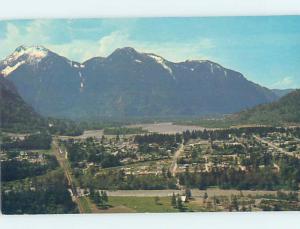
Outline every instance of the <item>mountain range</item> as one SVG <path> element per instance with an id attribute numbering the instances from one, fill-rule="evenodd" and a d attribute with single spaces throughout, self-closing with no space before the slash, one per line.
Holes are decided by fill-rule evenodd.
<path id="1" fill-rule="evenodd" d="M 227 68 L 208 60 L 188 60 L 176 63 L 169 61 L 158 55 L 151 53 L 141 53 L 132 48 L 128 47 L 117 49 L 107 57 L 94 57 L 82 63 L 76 62 L 59 55 L 42 46 L 20 46 L 10 55 L 0 62 L 0 75 L 14 84 L 22 98 L 39 113 L 45 116 L 60 117 L 78 119 L 96 117 L 146 117 L 195 116 L 213 114 L 225 114 L 237 112 L 258 105 L 275 101 L 279 97 L 273 91 L 247 80 L 241 73 Z"/>

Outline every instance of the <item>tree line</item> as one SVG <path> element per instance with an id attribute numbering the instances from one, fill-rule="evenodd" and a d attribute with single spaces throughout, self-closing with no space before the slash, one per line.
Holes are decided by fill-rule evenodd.
<path id="1" fill-rule="evenodd" d="M 283 156 L 282 157 L 279 162 L 280 170 L 279 172 L 275 171 L 268 161 L 265 161 L 265 166 L 261 168 L 256 164 L 249 167 L 247 171 L 238 170 L 233 168 L 213 168 L 212 171 L 190 173 L 188 169 L 185 172 L 178 175 L 179 181 L 180 184 L 189 187 L 204 189 L 208 188 L 210 186 L 217 186 L 223 189 L 241 189 L 248 190 L 252 189 L 275 190 L 281 189 L 294 190 L 298 190 L 298 185 L 300 181 L 300 164 L 299 159 L 293 157 Z"/>
<path id="2" fill-rule="evenodd" d="M 46 132 L 42 132 L 40 133 L 32 134 L 24 137 L 23 141 L 19 138 L 14 139 L 14 138 L 7 137 L 3 138 L 3 141 L 1 145 L 1 148 L 5 150 L 17 149 L 24 150 L 29 150 L 42 149 L 46 150 L 51 148 L 52 138 L 52 136 Z"/>
<path id="3" fill-rule="evenodd" d="M 5 182 L 6 181 L 10 181 L 24 179 L 24 178 L 37 176 L 45 174 L 49 171 L 54 169 L 58 167 L 58 163 L 55 157 L 53 156 L 45 155 L 47 163 L 32 163 L 26 160 L 24 160 L 20 161 L 15 159 L 3 161 L 1 163 L 1 181 Z"/>

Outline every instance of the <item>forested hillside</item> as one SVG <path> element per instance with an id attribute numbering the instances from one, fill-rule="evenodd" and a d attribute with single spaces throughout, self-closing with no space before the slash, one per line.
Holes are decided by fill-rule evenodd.
<path id="1" fill-rule="evenodd" d="M 281 98 L 279 101 L 264 105 L 260 105 L 253 108 L 240 113 L 235 116 L 239 122 L 244 123 L 249 123 L 272 124 L 295 123 L 300 123 L 300 90 L 298 89 Z"/>
<path id="2" fill-rule="evenodd" d="M 34 111 L 32 107 L 25 103 L 23 99 L 20 96 L 12 83 L 4 78 L 5 77 L 0 77 L 0 101 L 1 123 L 1 129 L 6 130 L 13 131 L 11 132 L 18 131 L 30 131 L 39 129 L 45 125 L 45 120 L 38 114 Z"/>

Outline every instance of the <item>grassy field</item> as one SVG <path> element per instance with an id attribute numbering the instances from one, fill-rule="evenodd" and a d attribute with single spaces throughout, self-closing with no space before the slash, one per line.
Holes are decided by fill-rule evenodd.
<path id="1" fill-rule="evenodd" d="M 171 202 L 171 197 L 160 197 L 158 201 L 156 203 L 155 198 L 156 197 L 109 197 L 109 204 L 112 208 L 113 209 L 115 208 L 124 209 L 125 212 L 128 212 L 128 210 L 131 210 L 131 212 L 138 212 L 142 213 L 149 212 L 155 213 L 153 212 L 178 212 L 178 210 L 172 207 Z M 108 208 L 107 212 L 110 212 Z"/>
<path id="2" fill-rule="evenodd" d="M 145 197 L 123 196 L 117 196 L 119 197 L 113 196 L 115 197 L 109 197 L 109 205 L 111 206 L 108 210 L 100 211 L 109 213 L 114 212 L 127 212 L 150 213 L 154 213 L 175 212 L 179 212 L 179 210 L 175 208 L 171 205 L 171 197 L 159 197 L 159 199 L 156 203 L 155 197 Z M 184 205 L 185 212 L 199 212 L 208 211 L 205 204 L 198 200 L 192 200 Z"/>
<path id="3" fill-rule="evenodd" d="M 187 203 L 186 204 L 188 211 L 195 212 L 200 212 L 215 211 L 216 209 L 211 208 L 213 207 L 208 207 L 206 203 L 203 203 L 203 200 L 201 199 L 202 200 L 196 199 L 192 200 L 191 200 Z"/>

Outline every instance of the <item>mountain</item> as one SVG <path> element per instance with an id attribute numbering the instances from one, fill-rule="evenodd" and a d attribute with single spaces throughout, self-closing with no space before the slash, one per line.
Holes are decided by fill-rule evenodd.
<path id="1" fill-rule="evenodd" d="M 273 92 L 280 98 L 292 92 L 293 91 L 295 91 L 295 89 L 272 89 L 272 93 Z"/>
<path id="2" fill-rule="evenodd" d="M 239 114 L 235 115 L 235 119 L 242 123 L 248 123 L 273 124 L 296 123 L 300 123 L 300 88 L 284 96 L 277 101 L 269 104 L 264 105 L 260 105 L 248 110 L 239 113 Z"/>
<path id="3" fill-rule="evenodd" d="M 58 113 L 62 110 L 69 110 L 74 104 L 75 98 L 78 98 L 79 92 L 80 79 L 78 73 L 77 67 L 81 67 L 78 63 L 70 61 L 67 59 L 58 55 L 43 47 L 35 46 L 30 47 L 20 46 L 10 56 L 0 63 L 0 71 L 2 75 L 13 82 L 20 94 L 28 104 L 32 105 L 35 110 L 40 113 L 49 116 Z"/>
<path id="4" fill-rule="evenodd" d="M 6 79 L 0 76 L 0 105 L 1 123 L 0 127 L 5 130 L 14 131 L 20 130 L 24 131 L 28 131 L 32 130 L 37 129 L 44 125 L 43 118 L 39 115 L 28 105 L 24 101 L 20 96 L 12 83 Z"/>
<path id="5" fill-rule="evenodd" d="M 256 105 L 274 101 L 278 98 L 272 91 L 247 80 L 241 73 L 225 68 L 218 64 L 207 60 L 190 60 L 176 63 L 169 61 L 158 55 L 151 53 L 141 53 L 132 48 L 128 47 L 117 49 L 107 57 L 94 57 L 82 63 L 71 61 L 41 46 L 21 46 L 4 60 L 0 62 L 0 74 L 9 79 L 15 84 L 21 96 L 40 113 L 47 116 L 75 118 L 100 117 L 120 117 L 193 116 L 209 114 L 224 114 L 236 112 Z"/>

